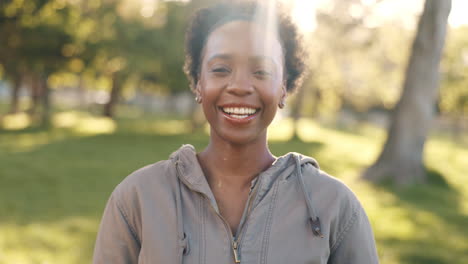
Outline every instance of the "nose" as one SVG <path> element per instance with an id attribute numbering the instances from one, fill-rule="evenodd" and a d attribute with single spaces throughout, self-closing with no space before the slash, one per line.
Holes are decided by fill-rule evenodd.
<path id="1" fill-rule="evenodd" d="M 252 93 L 254 89 L 252 81 L 247 71 L 236 71 L 232 76 L 232 78 L 227 88 L 228 93 L 238 96 L 244 96 L 248 95 Z"/>

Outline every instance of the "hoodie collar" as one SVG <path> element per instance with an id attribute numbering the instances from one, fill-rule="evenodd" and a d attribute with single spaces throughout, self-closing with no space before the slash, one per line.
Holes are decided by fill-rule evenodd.
<path id="1" fill-rule="evenodd" d="M 175 163 L 177 163 L 181 174 L 182 180 L 196 191 L 207 194 L 209 192 L 211 192 L 208 184 L 196 155 L 197 152 L 193 146 L 189 144 L 184 144 L 176 151 L 170 155 L 170 159 Z M 314 167 L 318 168 L 318 164 L 314 159 L 292 152 L 285 155 L 278 157 L 268 169 L 258 175 L 262 177 L 263 184 L 265 187 L 270 185 L 274 180 L 281 176 L 281 178 L 285 179 L 292 175 L 295 168 L 295 159 L 299 158 L 301 166 L 307 163 L 311 163 Z M 257 177 L 252 180 L 252 185 L 255 184 L 259 177 Z"/>
<path id="2" fill-rule="evenodd" d="M 187 144 L 181 146 L 178 150 L 171 154 L 170 159 L 174 162 L 177 171 L 177 175 L 180 179 L 187 187 L 193 191 L 198 192 L 208 197 L 210 202 L 213 207 L 217 211 L 219 210 L 213 194 L 211 190 L 205 177 L 200 164 L 196 156 L 196 149 L 191 145 Z"/>
<path id="3" fill-rule="evenodd" d="M 310 164 L 317 169 L 320 169 L 316 160 L 298 153 L 291 152 L 277 158 L 273 164 L 266 170 L 260 173 L 259 176 L 252 180 L 251 184 L 252 188 L 256 184 L 260 184 L 256 198 L 252 205 L 255 207 L 269 191 L 276 180 L 286 180 L 295 173 L 301 186 L 308 209 L 310 217 L 312 221 L 317 221 L 318 217 L 316 213 L 304 182 L 302 174 L 302 167 L 307 164 Z M 196 151 L 193 145 L 183 145 L 175 152 L 169 157 L 175 164 L 178 176 L 187 187 L 208 197 L 213 208 L 218 211 L 217 203 L 205 177 L 200 164 L 196 156 Z"/>

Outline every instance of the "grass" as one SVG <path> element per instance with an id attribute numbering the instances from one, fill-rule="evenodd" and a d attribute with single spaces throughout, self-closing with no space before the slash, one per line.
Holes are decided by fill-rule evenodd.
<path id="1" fill-rule="evenodd" d="M 200 150 L 207 142 L 207 137 L 204 133 L 188 134 L 188 122 L 181 120 L 170 121 L 141 119 L 137 121 L 125 120 L 115 122 L 78 112 L 68 112 L 55 116 L 54 127 L 49 129 L 29 128 L 0 132 L 0 264 L 66 263 L 73 264 L 90 263 L 96 233 L 105 203 L 114 187 L 129 173 L 147 164 L 166 158 L 183 143 L 190 143 Z M 301 120 L 301 140 L 286 141 L 291 135 L 291 123 L 287 119 L 273 124 L 270 135 L 272 152 L 279 156 L 292 150 L 314 157 L 320 162 L 322 169 L 346 182 L 356 193 L 366 209 L 372 223 L 382 264 L 437 264 L 442 263 L 461 264 L 468 263 L 468 181 L 466 175 L 468 156 L 468 148 L 439 136 L 432 136 L 427 144 L 425 160 L 430 172 L 429 184 L 397 189 L 390 186 L 374 185 L 358 180 L 359 172 L 374 160 L 385 137 L 383 131 L 366 125 L 350 131 L 324 127 L 308 120 Z"/>

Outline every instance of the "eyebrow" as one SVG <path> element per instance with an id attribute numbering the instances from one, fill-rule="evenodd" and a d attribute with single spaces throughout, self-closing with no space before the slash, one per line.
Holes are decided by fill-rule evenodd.
<path id="1" fill-rule="evenodd" d="M 249 61 L 259 62 L 264 61 L 268 61 L 274 64 L 274 65 L 278 65 L 277 64 L 275 61 L 275 60 L 268 56 L 262 55 L 257 55 L 259 56 L 254 56 L 249 58 Z M 233 55 L 226 54 L 220 53 L 222 54 L 216 54 L 210 57 L 207 61 L 208 62 L 210 62 L 216 59 L 232 60 Z"/>
<path id="2" fill-rule="evenodd" d="M 268 56 L 262 55 L 258 56 L 255 56 L 249 59 L 249 60 L 257 62 L 261 62 L 266 61 L 273 63 L 272 64 L 277 66 L 277 64 L 274 59 Z"/>
<path id="3" fill-rule="evenodd" d="M 209 62 L 210 62 L 216 59 L 232 60 L 232 56 L 227 54 L 216 54 L 212 56 L 206 61 Z"/>

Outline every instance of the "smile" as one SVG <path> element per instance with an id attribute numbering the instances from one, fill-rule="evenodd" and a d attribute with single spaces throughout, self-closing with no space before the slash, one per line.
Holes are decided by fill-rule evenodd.
<path id="1" fill-rule="evenodd" d="M 243 119 L 251 116 L 256 114 L 258 110 L 258 109 L 247 107 L 222 107 L 221 110 L 226 114 L 233 118 L 238 119 Z"/>

